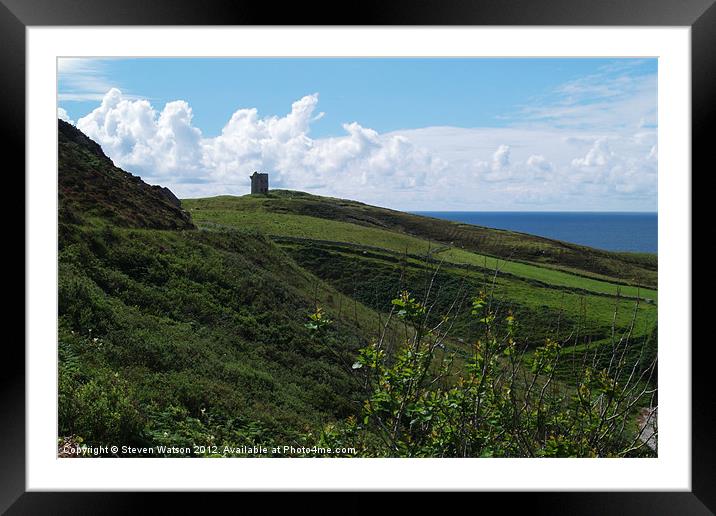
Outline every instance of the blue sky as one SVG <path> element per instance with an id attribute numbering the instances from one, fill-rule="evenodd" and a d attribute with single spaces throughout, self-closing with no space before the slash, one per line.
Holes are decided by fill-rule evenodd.
<path id="1" fill-rule="evenodd" d="M 58 64 L 58 95 L 60 114 L 100 143 L 114 162 L 152 182 L 167 185 L 183 197 L 247 193 L 249 168 L 269 171 L 274 186 L 353 198 L 401 209 L 457 209 L 649 211 L 656 210 L 656 59 L 257 59 L 161 59 L 61 59 Z M 378 181 L 392 192 L 375 186 Z"/>

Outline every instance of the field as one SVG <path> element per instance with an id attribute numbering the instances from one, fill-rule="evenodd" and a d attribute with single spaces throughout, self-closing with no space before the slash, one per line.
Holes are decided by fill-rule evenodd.
<path id="1" fill-rule="evenodd" d="M 454 226 L 465 225 L 440 221 L 443 226 L 447 223 L 448 230 L 441 240 L 433 240 L 395 229 L 390 229 L 322 217 L 303 215 L 304 196 L 300 197 L 296 206 L 292 207 L 291 199 L 283 196 L 278 197 L 279 207 L 274 207 L 271 199 L 246 197 L 220 197 L 208 199 L 188 199 L 183 201 L 183 205 L 192 215 L 194 221 L 207 227 L 252 228 L 273 236 L 287 236 L 313 240 L 358 244 L 413 255 L 430 255 L 436 260 L 459 264 L 472 265 L 546 283 L 551 285 L 569 287 L 588 291 L 641 298 L 656 301 L 656 290 L 630 282 L 621 277 L 610 278 L 587 270 L 575 274 L 560 270 L 548 262 L 536 264 L 516 260 L 522 257 L 530 257 L 534 251 L 523 252 L 513 249 L 510 255 L 512 259 L 467 250 L 450 240 Z M 651 277 L 651 267 L 655 266 L 653 256 L 627 255 L 626 263 L 634 270 L 635 277 L 644 278 Z M 507 243 L 494 244 L 510 232 L 491 230 L 494 234 L 484 238 L 493 239 L 493 243 L 485 246 L 486 252 L 511 245 Z M 604 252 L 595 251 L 595 257 L 587 257 L 591 263 L 602 261 L 612 263 L 621 259 L 626 253 L 613 253 L 605 259 Z M 551 241 L 542 238 L 541 245 L 551 249 Z M 631 259 L 641 264 L 638 268 L 632 263 Z M 606 278 L 610 281 L 599 280 L 594 277 Z M 428 224 L 438 219 L 427 219 Z M 473 244 L 472 248 L 479 248 L 478 244 Z"/>
<path id="2" fill-rule="evenodd" d="M 613 322 L 618 330 L 630 325 L 636 306 L 635 337 L 649 334 L 656 322 L 658 296 L 655 289 L 629 283 L 624 277 L 608 278 L 594 268 L 576 274 L 557 269 L 552 263 L 522 261 L 532 255 L 532 247 L 555 250 L 559 244 L 549 240 L 531 237 L 528 249 L 514 248 L 511 255 L 518 259 L 508 259 L 486 253 L 509 246 L 499 238 L 516 238 L 508 232 L 483 229 L 486 252 L 480 253 L 457 246 L 447 238 L 437 240 L 420 237 L 435 232 L 424 230 L 410 234 L 397 225 L 377 224 L 385 210 L 361 205 L 361 219 L 341 216 L 341 207 L 350 202 L 290 192 L 274 192 L 273 196 L 220 197 L 207 199 L 187 199 L 181 203 L 199 227 L 208 230 L 227 228 L 249 228 L 270 236 L 300 264 L 348 295 L 357 295 L 359 300 L 383 311 L 392 297 L 401 287 L 400 278 L 406 279 L 405 266 L 410 270 L 414 279 L 410 288 L 421 290 L 431 269 L 439 266 L 443 280 L 439 285 L 466 283 L 475 292 L 488 287 L 507 309 L 518 310 L 528 322 L 531 340 L 537 341 L 553 330 L 556 321 L 561 318 L 563 330 L 568 333 L 578 330 L 580 344 L 603 342 L 611 338 Z M 614 264 L 625 260 L 636 276 L 643 278 L 651 277 L 655 257 L 586 249 L 584 262 Z M 313 206 L 321 204 L 320 217 L 307 215 L 306 205 Z M 441 295 L 447 303 L 457 293 L 446 286 Z M 336 207 L 334 218 L 329 218 L 331 204 Z M 447 228 L 465 225 L 446 223 Z"/>

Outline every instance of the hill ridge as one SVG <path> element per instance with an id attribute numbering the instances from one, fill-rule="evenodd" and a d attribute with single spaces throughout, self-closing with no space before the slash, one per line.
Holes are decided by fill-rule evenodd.
<path id="1" fill-rule="evenodd" d="M 58 119 L 58 177 L 59 219 L 61 223 L 77 223 L 86 218 L 110 221 L 118 226 L 161 229 L 196 229 L 189 214 L 182 209 L 179 199 L 166 187 L 147 184 L 140 178 L 114 165 L 99 145 L 74 126 Z"/>
<path id="2" fill-rule="evenodd" d="M 181 200 L 183 204 L 201 223 L 208 213 L 242 215 L 249 226 L 255 222 L 248 218 L 250 214 L 278 217 L 303 217 L 384 230 L 408 237 L 413 237 L 447 247 L 452 254 L 473 253 L 497 259 L 526 263 L 564 271 L 573 274 L 588 274 L 613 278 L 627 284 L 656 288 L 657 256 L 608 251 L 519 232 L 473 225 L 429 217 L 371 205 L 351 200 L 320 196 L 308 193 L 288 190 L 275 190 L 261 195 L 229 196 Z"/>

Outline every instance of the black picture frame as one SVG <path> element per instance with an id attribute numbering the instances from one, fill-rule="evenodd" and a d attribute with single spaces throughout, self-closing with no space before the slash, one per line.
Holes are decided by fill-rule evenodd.
<path id="1" fill-rule="evenodd" d="M 716 0 L 477 0 L 473 1 L 407 0 L 364 0 L 356 4 L 333 3 L 329 5 L 294 3 L 271 4 L 241 0 L 113 0 L 0 0 L 0 53 L 2 85 L 0 125 L 5 153 L 17 159 L 14 174 L 25 167 L 25 31 L 28 26 L 159 25 L 412 25 L 686 26 L 691 27 L 692 119 L 692 209 L 710 192 L 693 188 L 694 170 L 706 172 L 712 146 L 708 129 L 714 125 L 716 91 Z M 495 498 L 495 502 L 528 503 L 531 512 L 557 514 L 712 514 L 716 509 L 716 466 L 713 427 L 709 424 L 716 401 L 709 379 L 712 366 L 706 341 L 692 347 L 692 492 L 549 493 L 479 493 L 471 496 Z M 199 500 L 186 494 L 88 493 L 51 493 L 25 492 L 25 353 L 18 340 L 5 342 L 0 395 L 0 510 L 12 514 L 127 514 L 143 508 L 149 495 L 168 505 L 178 504 L 184 514 L 206 507 L 206 494 Z M 697 304 L 693 297 L 692 320 L 704 320 L 708 303 Z M 341 513 L 367 506 L 355 501 L 342 501 Z M 423 504 L 418 495 L 401 507 L 408 511 L 412 504 Z M 13 192 L 17 199 L 24 199 L 24 184 Z M 701 227 L 700 219 L 692 212 L 694 228 Z M 695 263 L 692 245 L 692 278 Z M 324 499 L 320 506 L 328 507 L 329 502 Z"/>

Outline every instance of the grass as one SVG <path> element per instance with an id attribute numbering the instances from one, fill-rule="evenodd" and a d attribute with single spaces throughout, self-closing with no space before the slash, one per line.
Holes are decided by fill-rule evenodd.
<path id="1" fill-rule="evenodd" d="M 350 370 L 356 349 L 365 343 L 364 335 L 377 331 L 379 315 L 347 297 L 300 267 L 263 236 L 249 232 L 185 232 L 72 225 L 63 229 L 60 244 L 59 296 L 61 373 L 60 433 L 98 442 L 104 438 L 158 444 L 156 433 L 175 435 L 172 445 L 185 445 L 178 425 L 190 419 L 208 424 L 208 418 L 233 417 L 234 441 L 251 425 L 262 428 L 262 438 L 289 439 L 322 422 L 351 415 L 358 391 Z M 318 342 L 303 325 L 318 303 L 335 322 L 335 331 Z M 182 415 L 177 421 L 165 419 L 170 412 Z M 113 434 L 129 426 L 127 435 Z M 206 429 L 207 435 L 222 428 Z"/>
<path id="2" fill-rule="evenodd" d="M 631 335 L 637 342 L 650 337 L 657 322 L 657 289 L 627 284 L 623 277 L 610 277 L 605 274 L 558 263 L 539 263 L 518 261 L 482 254 L 409 234 L 392 226 L 365 222 L 379 220 L 380 209 L 359 205 L 363 218 L 328 217 L 325 210 L 332 205 L 337 213 L 346 205 L 353 207 L 359 203 L 290 192 L 279 192 L 274 196 L 253 196 L 182 200 L 198 227 L 217 230 L 227 227 L 251 228 L 274 237 L 297 262 L 345 294 L 376 310 L 386 312 L 390 309 L 389 300 L 404 288 L 417 293 L 425 292 L 436 264 L 441 262 L 440 273 L 434 279 L 433 300 L 436 313 L 444 314 L 458 295 L 466 298 L 462 313 L 454 314 L 453 332 L 461 339 L 469 339 L 476 329 L 469 315 L 469 298 L 481 290 L 491 290 L 503 316 L 512 311 L 520 322 L 520 338 L 535 347 L 549 337 L 568 342 L 567 357 L 580 357 L 585 350 L 597 350 L 612 343 L 612 335 L 623 335 L 635 320 Z M 647 268 L 657 266 L 654 257 L 646 254 L 612 253 L 608 260 L 633 262 Z M 306 207 L 321 206 L 320 216 L 308 215 Z M 428 254 L 433 258 L 432 266 L 419 258 Z M 568 378 L 566 365 L 561 372 Z"/>
<path id="3" fill-rule="evenodd" d="M 430 302 L 436 302 L 435 313 L 444 314 L 457 296 L 467 296 L 455 330 L 461 338 L 468 338 L 475 329 L 469 325 L 469 299 L 481 290 L 492 292 L 504 315 L 509 310 L 513 311 L 522 323 L 521 338 L 538 345 L 547 336 L 555 337 L 559 324 L 564 337 L 577 330 L 582 339 L 601 340 L 610 335 L 613 321 L 619 329 L 629 325 L 635 304 L 634 300 L 579 291 L 555 285 L 539 284 L 517 277 L 500 275 L 496 277 L 484 271 L 453 266 L 443 263 L 438 274 L 433 277 L 434 269 L 417 259 L 405 260 L 390 253 L 369 252 L 328 244 L 288 242 L 283 246 L 301 266 L 313 272 L 343 292 L 378 310 L 388 311 L 390 299 L 400 290 L 407 289 L 422 295 L 431 281 L 434 285 Z M 639 325 L 635 333 L 640 334 L 647 332 L 655 321 L 657 312 L 654 305 L 642 302 L 637 310 Z"/>
<path id="4" fill-rule="evenodd" d="M 441 255 L 448 261 L 455 263 L 459 263 L 480 266 L 521 277 L 538 281 L 551 285 L 567 287 L 593 292 L 637 298 L 656 302 L 658 294 L 656 290 L 594 279 L 583 275 L 573 274 L 547 267 L 540 267 L 528 264 L 490 257 L 453 248 L 446 251 Z"/>
<path id="5" fill-rule="evenodd" d="M 272 210 L 263 209 L 264 203 L 253 195 L 238 198 L 224 197 L 183 200 L 183 206 L 190 212 L 195 223 L 209 227 L 217 225 L 239 228 L 251 228 L 270 235 L 349 243 L 381 248 L 396 252 L 420 255 L 431 252 L 435 258 L 453 263 L 483 267 L 552 285 L 568 287 L 593 292 L 630 297 L 639 297 L 657 302 L 657 290 L 609 282 L 541 266 L 498 258 L 458 248 L 445 246 L 437 242 L 423 239 L 395 231 L 346 222 L 292 213 L 279 213 Z"/>
<path id="6" fill-rule="evenodd" d="M 268 212 L 280 214 L 306 215 L 318 219 L 346 222 L 361 226 L 387 230 L 419 238 L 426 241 L 512 261 L 533 263 L 541 266 L 567 268 L 587 274 L 606 276 L 624 283 L 655 288 L 657 276 L 657 258 L 655 254 L 612 252 L 511 231 L 488 228 L 406 213 L 368 205 L 349 200 L 315 196 L 307 193 L 281 190 L 275 190 L 266 195 L 237 197 L 227 196 L 185 201 L 188 207 L 236 211 Z"/>

